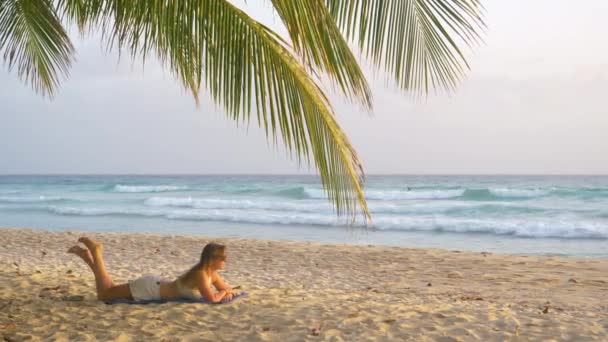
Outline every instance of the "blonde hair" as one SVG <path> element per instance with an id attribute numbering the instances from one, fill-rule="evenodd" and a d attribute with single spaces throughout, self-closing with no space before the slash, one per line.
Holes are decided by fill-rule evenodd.
<path id="1" fill-rule="evenodd" d="M 208 243 L 203 249 L 199 262 L 196 264 L 187 272 L 180 278 L 184 279 L 187 282 L 193 281 L 195 274 L 202 271 L 208 267 L 211 262 L 220 257 L 224 257 L 225 255 L 226 246 L 221 244 L 213 243 Z"/>
<path id="2" fill-rule="evenodd" d="M 210 263 L 216 259 L 220 258 L 225 256 L 225 252 L 226 246 L 221 244 L 213 243 L 209 243 L 204 247 L 198 264 L 199 268 L 203 269 L 207 268 Z"/>

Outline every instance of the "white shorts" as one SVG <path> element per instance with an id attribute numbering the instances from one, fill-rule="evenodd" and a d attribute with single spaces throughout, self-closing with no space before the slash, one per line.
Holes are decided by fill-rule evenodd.
<path id="1" fill-rule="evenodd" d="M 160 288 L 161 278 L 156 275 L 145 275 L 141 277 L 134 280 L 130 280 L 129 283 L 131 294 L 134 300 L 141 300 L 160 299 Z"/>

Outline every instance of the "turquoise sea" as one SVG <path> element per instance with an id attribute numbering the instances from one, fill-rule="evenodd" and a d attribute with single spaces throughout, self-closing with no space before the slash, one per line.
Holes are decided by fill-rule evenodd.
<path id="1" fill-rule="evenodd" d="M 367 176 L 366 193 L 373 216 L 373 225 L 365 229 L 358 225 L 347 227 L 344 220 L 336 217 L 317 178 L 313 176 L 133 176 L 111 175 L 96 176 L 54 175 L 50 176 L 0 176 L 0 226 L 60 230 L 143 232 L 315 241 L 333 243 L 394 245 L 412 247 L 435 247 L 451 249 L 531 254 L 547 254 L 608 257 L 608 176 Z"/>

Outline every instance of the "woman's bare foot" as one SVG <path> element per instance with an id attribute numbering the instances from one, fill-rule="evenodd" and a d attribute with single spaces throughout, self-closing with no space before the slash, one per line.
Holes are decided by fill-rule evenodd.
<path id="1" fill-rule="evenodd" d="M 97 252 L 101 253 L 103 250 L 102 244 L 95 241 L 87 237 L 80 237 L 78 240 L 79 242 L 84 244 L 89 250 L 92 254 Z"/>
<path id="2" fill-rule="evenodd" d="M 82 258 L 87 264 L 92 265 L 94 264 L 93 258 L 91 252 L 87 249 L 83 248 L 79 246 L 75 245 L 68 250 L 68 253 L 71 253 L 76 255 Z"/>

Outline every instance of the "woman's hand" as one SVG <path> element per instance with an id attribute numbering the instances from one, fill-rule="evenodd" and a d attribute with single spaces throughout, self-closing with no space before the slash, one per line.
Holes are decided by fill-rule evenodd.
<path id="1" fill-rule="evenodd" d="M 226 300 L 230 300 L 235 296 L 235 292 L 234 294 L 231 289 L 225 289 L 219 292 L 221 294 L 222 298 L 221 300 L 223 301 Z"/>

